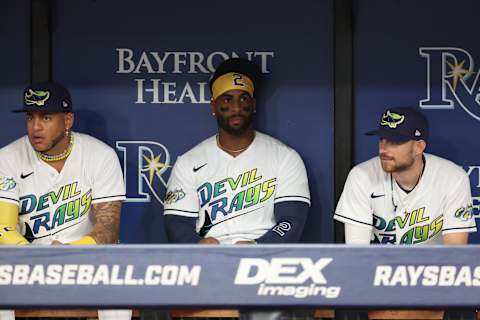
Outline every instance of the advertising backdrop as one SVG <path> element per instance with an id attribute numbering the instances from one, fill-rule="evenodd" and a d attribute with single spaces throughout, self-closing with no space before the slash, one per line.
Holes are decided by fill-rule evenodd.
<path id="1" fill-rule="evenodd" d="M 278 138 L 298 151 L 306 164 L 312 198 L 312 206 L 302 242 L 333 242 L 333 109 L 333 1 L 300 0 L 293 5 L 271 1 L 243 2 L 241 7 L 226 7 L 223 1 L 202 2 L 186 0 L 169 3 L 154 1 L 55 1 L 51 24 L 53 79 L 66 85 L 71 91 L 76 112 L 75 130 L 88 133 L 104 141 L 117 151 L 124 173 L 128 198 L 123 208 L 121 238 L 123 243 L 165 242 L 162 215 L 165 186 L 177 157 L 216 132 L 216 123 L 209 110 L 208 80 L 217 65 L 228 57 L 239 56 L 253 60 L 260 65 L 267 84 L 259 91 L 255 124 L 257 129 Z M 476 29 L 476 13 L 480 8 L 478 1 L 415 0 L 355 0 L 353 13 L 354 33 L 354 102 L 355 164 L 366 160 L 378 153 L 377 139 L 363 135 L 376 126 L 383 110 L 395 106 L 412 106 L 423 111 L 430 121 L 431 134 L 426 151 L 454 161 L 464 168 L 470 177 L 475 215 L 480 215 L 480 158 L 477 132 L 480 125 L 480 46 L 473 35 Z M 21 102 L 23 89 L 30 80 L 30 1 L 6 1 L 1 14 L 0 37 L 5 49 L 0 52 L 0 62 L 5 75 L 0 81 L 0 95 L 2 127 L 0 147 L 25 134 L 25 124 L 21 115 L 11 113 Z M 478 244 L 480 237 L 474 234 L 473 239 Z"/>
<path id="2" fill-rule="evenodd" d="M 256 128 L 281 140 L 301 153 L 307 168 L 312 198 L 312 206 L 303 241 L 310 242 L 333 242 L 333 176 L 332 1 L 315 1 L 303 0 L 292 6 L 275 1 L 243 2 L 241 8 L 226 7 L 223 1 L 202 2 L 186 0 L 173 2 L 143 1 L 128 2 L 108 1 L 79 1 L 57 2 L 53 46 L 53 78 L 64 83 L 71 89 L 77 114 L 76 129 L 98 137 L 116 149 L 124 171 L 128 198 L 122 213 L 122 243 L 165 242 L 161 213 L 166 183 L 177 157 L 216 132 L 216 123 L 209 110 L 210 93 L 208 87 L 208 80 L 216 66 L 228 57 L 238 56 L 253 60 L 260 65 L 267 83 L 259 92 L 255 122 Z"/>

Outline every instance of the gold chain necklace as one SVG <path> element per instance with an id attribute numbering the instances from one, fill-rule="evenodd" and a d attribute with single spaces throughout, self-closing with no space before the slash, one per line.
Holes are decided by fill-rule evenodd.
<path id="1" fill-rule="evenodd" d="M 255 132 L 254 130 L 254 135 L 252 141 L 245 147 L 241 149 L 235 150 L 229 149 L 225 147 L 221 144 L 219 139 L 219 135 L 217 133 L 216 138 L 217 146 L 223 150 L 228 152 L 231 153 L 239 153 L 244 151 L 249 148 L 249 147 L 255 138 Z"/>
<path id="2" fill-rule="evenodd" d="M 36 152 L 38 157 L 42 160 L 46 162 L 51 162 L 60 161 L 66 159 L 71 153 L 73 149 L 74 143 L 73 133 L 71 133 L 68 147 L 62 153 L 55 155 L 50 155 L 40 152 Z"/>

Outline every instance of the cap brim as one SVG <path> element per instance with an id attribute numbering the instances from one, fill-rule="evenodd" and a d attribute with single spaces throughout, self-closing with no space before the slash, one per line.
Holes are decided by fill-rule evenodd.
<path id="1" fill-rule="evenodd" d="M 365 133 L 365 135 L 372 136 L 378 136 L 385 139 L 396 142 L 405 142 L 411 140 L 415 140 L 411 138 L 411 137 L 399 134 L 390 130 L 383 129 L 378 129 L 370 131 L 369 131 Z"/>
<path id="2" fill-rule="evenodd" d="M 11 112 L 15 113 L 32 112 L 52 113 L 64 113 L 73 112 L 73 110 L 47 110 L 49 109 L 40 110 L 34 109 L 34 110 L 26 108 L 24 108 L 20 109 L 12 110 Z"/>

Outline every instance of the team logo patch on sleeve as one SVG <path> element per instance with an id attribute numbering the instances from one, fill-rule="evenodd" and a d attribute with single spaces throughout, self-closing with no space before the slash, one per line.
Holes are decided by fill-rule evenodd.
<path id="1" fill-rule="evenodd" d="M 16 183 L 14 179 L 12 178 L 4 177 L 0 177 L 0 191 L 7 191 L 12 189 L 16 187 Z"/>
<path id="2" fill-rule="evenodd" d="M 182 189 L 176 189 L 172 191 L 170 191 L 168 192 L 165 199 L 165 204 L 172 204 L 177 202 L 184 198 L 186 194 L 185 193 Z"/>
<path id="3" fill-rule="evenodd" d="M 468 206 L 457 209 L 454 215 L 454 217 L 459 219 L 463 221 L 467 221 L 473 218 L 473 207 L 472 205 L 468 205 Z"/>

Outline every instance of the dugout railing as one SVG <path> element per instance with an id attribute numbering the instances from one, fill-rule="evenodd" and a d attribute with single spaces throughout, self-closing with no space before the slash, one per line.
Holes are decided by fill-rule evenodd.
<path id="1" fill-rule="evenodd" d="M 16 309 L 18 317 L 49 317 L 48 314 L 76 314 L 72 317 L 95 317 L 97 308 L 134 308 L 138 310 L 152 308 L 173 310 L 173 317 L 228 317 L 240 308 L 306 308 L 320 310 L 323 318 L 333 318 L 333 309 L 355 308 L 376 310 L 369 312 L 370 319 L 439 319 L 443 313 L 439 309 L 477 308 L 479 304 L 478 291 L 480 284 L 480 246 L 425 246 L 419 247 L 397 246 L 293 245 L 217 246 L 145 245 L 135 246 L 134 245 L 78 247 L 71 246 L 0 247 L 0 309 Z"/>

